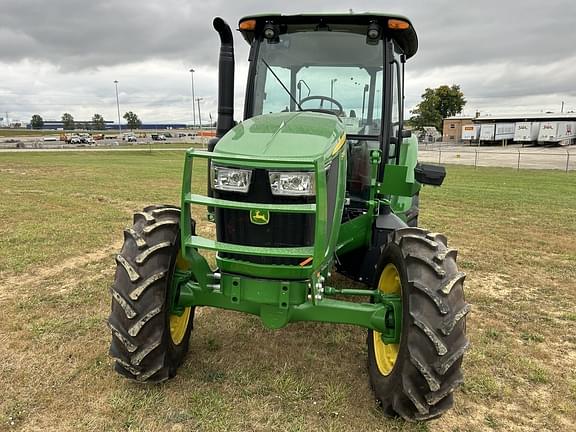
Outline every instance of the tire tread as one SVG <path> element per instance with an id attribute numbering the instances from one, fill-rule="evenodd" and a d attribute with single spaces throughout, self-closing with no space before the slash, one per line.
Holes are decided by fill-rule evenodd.
<path id="1" fill-rule="evenodd" d="M 369 350 L 369 365 L 371 384 L 385 414 L 393 413 L 409 421 L 427 420 L 438 417 L 453 405 L 453 392 L 463 383 L 461 365 L 463 356 L 469 345 L 465 332 L 465 320 L 472 307 L 464 300 L 463 288 L 464 273 L 458 271 L 456 264 L 457 251 L 447 246 L 447 240 L 444 235 L 412 227 L 398 229 L 390 235 L 388 246 L 383 249 L 383 256 L 391 256 L 387 248 L 398 249 L 405 265 L 403 286 L 408 287 L 408 293 L 403 296 L 408 305 L 403 307 L 408 314 L 404 321 L 409 330 L 403 327 L 404 348 L 400 347 L 399 357 L 394 368 L 388 376 L 381 375 L 376 366 L 373 352 Z M 367 342 L 371 346 L 371 331 Z M 379 268 L 383 268 L 386 262 L 381 262 Z"/>
<path id="2" fill-rule="evenodd" d="M 127 378 L 141 382 L 160 382 L 174 376 L 188 348 L 188 339 L 178 346 L 172 344 L 169 333 L 168 312 L 165 305 L 169 280 L 169 275 L 177 253 L 180 217 L 180 210 L 173 206 L 148 206 L 142 211 L 134 213 L 134 225 L 124 231 L 124 244 L 121 251 L 116 257 L 117 267 L 114 285 L 111 289 L 112 308 L 108 323 L 112 333 L 110 353 L 115 362 L 115 370 Z M 187 331 L 188 338 L 192 327 L 193 311 Z"/>

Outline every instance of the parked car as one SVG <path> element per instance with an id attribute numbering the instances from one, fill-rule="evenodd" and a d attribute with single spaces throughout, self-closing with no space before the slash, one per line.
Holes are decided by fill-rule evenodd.
<path id="1" fill-rule="evenodd" d="M 81 143 L 88 144 L 94 144 L 95 142 L 91 135 L 89 134 L 81 134 L 79 137 Z"/>
<path id="2" fill-rule="evenodd" d="M 128 142 L 137 142 L 137 138 L 134 134 L 130 133 L 126 133 L 122 135 L 122 140 Z"/>
<path id="3" fill-rule="evenodd" d="M 157 134 L 155 133 L 150 135 L 153 141 L 166 141 L 166 139 L 165 135 L 161 134 Z"/>

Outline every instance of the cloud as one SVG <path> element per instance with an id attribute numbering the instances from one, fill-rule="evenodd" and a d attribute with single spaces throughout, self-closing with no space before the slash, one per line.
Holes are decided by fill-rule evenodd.
<path id="1" fill-rule="evenodd" d="M 191 121 L 189 67 L 195 67 L 196 95 L 204 98 L 201 109 L 216 114 L 218 38 L 211 25 L 212 18 L 220 14 L 234 27 L 241 16 L 269 10 L 269 2 L 253 0 L 232 3 L 221 0 L 206 2 L 183 0 L 141 0 L 137 1 L 99 0 L 80 2 L 73 0 L 20 0 L 1 4 L 0 16 L 0 109 L 25 120 L 38 111 L 46 118 L 59 118 L 63 111 L 73 111 L 80 120 L 100 111 L 108 118 L 115 118 L 115 98 L 112 80 L 119 80 L 121 107 L 134 110 L 146 121 Z M 404 14 L 411 19 L 419 35 L 420 50 L 407 66 L 407 108 L 414 107 L 426 87 L 455 83 L 460 84 L 469 102 L 466 110 L 482 109 L 494 112 L 515 109 L 538 110 L 560 105 L 561 99 L 576 110 L 576 95 L 572 77 L 576 75 L 573 34 L 576 23 L 576 3 L 572 0 L 507 2 L 491 0 L 480 2 L 438 0 L 433 2 L 422 0 L 404 1 L 394 0 L 386 3 L 386 11 Z M 340 0 L 314 2 L 294 0 L 283 5 L 285 13 L 347 11 L 351 3 Z M 247 44 L 235 32 L 237 65 L 236 96 L 237 119 L 241 116 L 247 63 Z M 367 0 L 361 4 L 367 10 L 380 10 L 383 6 L 381 1 Z"/>
<path id="2" fill-rule="evenodd" d="M 26 121 L 35 113 L 40 113 L 44 119 L 59 119 L 64 112 L 70 112 L 77 120 L 87 120 L 95 113 L 101 113 L 106 120 L 116 120 L 117 116 L 114 80 L 118 80 L 120 112 L 133 111 L 145 122 L 191 122 L 192 118 L 190 73 L 189 66 L 177 61 L 155 60 L 100 68 L 83 72 L 69 71 L 62 71 L 59 67 L 42 62 L 24 60 L 12 65 L 0 64 L 0 70 L 4 70 L 3 78 L 10 83 L 10 89 L 0 88 L 0 112 L 9 111 L 10 117 Z M 215 120 L 217 111 L 217 84 L 215 67 L 203 67 L 195 69 L 195 96 L 202 98 L 201 107 L 204 121 L 208 119 L 211 114 Z M 238 112 L 242 112 L 243 87 L 236 86 Z M 245 81 L 247 73 L 246 67 L 238 67 L 236 73 L 239 81 Z"/>
<path id="3" fill-rule="evenodd" d="M 0 46 L 0 59 L 7 62 L 29 59 L 41 60 L 70 69 L 94 68 L 146 60 L 152 58 L 175 59 L 187 57 L 194 51 L 202 62 L 209 62 L 207 50 L 192 48 L 205 46 L 210 34 L 199 29 L 205 28 L 206 18 L 195 12 L 191 2 L 170 0 L 129 2 L 117 1 L 101 1 L 79 2 L 71 0 L 55 0 L 48 2 L 41 0 L 23 0 L 5 5 L 0 16 L 0 26 L 11 38 Z"/>
<path id="4" fill-rule="evenodd" d="M 406 77 L 411 86 L 406 95 L 407 103 L 411 110 L 418 102 L 421 94 L 412 92 L 410 89 L 426 87 L 435 87 L 446 83 L 450 84 L 455 83 L 459 84 L 467 99 L 466 111 L 472 113 L 477 110 L 499 113 L 559 110 L 562 100 L 567 103 L 566 108 L 576 110 L 576 88 L 574 84 L 574 71 L 576 71 L 576 55 L 559 61 L 541 64 L 501 62 L 478 65 L 462 65 L 434 68 L 429 70 L 410 72 Z M 459 77 L 457 81 L 447 81 L 447 77 Z"/>

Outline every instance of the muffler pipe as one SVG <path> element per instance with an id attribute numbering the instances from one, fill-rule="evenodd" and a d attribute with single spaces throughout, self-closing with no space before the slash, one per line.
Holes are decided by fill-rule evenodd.
<path id="1" fill-rule="evenodd" d="M 233 38 L 231 28 L 222 18 L 216 17 L 213 21 L 213 27 L 218 32 L 221 44 L 219 56 L 218 83 L 218 112 L 216 136 L 208 142 L 208 151 L 212 152 L 220 138 L 226 134 L 234 125 L 233 114 L 234 116 L 234 73 L 235 72 Z M 209 197 L 213 196 L 210 174 L 211 168 L 211 160 L 208 161 L 207 184 L 207 193 Z M 208 206 L 208 217 L 211 218 L 217 216 L 214 207 Z"/>
<path id="2" fill-rule="evenodd" d="M 213 21 L 213 27 L 218 32 L 221 43 L 219 58 L 218 87 L 218 113 L 216 137 L 220 138 L 228 132 L 234 125 L 233 114 L 234 116 L 234 70 L 235 72 L 233 38 L 231 28 L 222 18 L 216 17 Z"/>

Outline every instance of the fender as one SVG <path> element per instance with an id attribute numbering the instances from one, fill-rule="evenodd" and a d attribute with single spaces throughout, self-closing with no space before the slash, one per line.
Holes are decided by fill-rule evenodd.
<path id="1" fill-rule="evenodd" d="M 365 282 L 371 287 L 375 281 L 374 280 L 374 267 L 378 264 L 378 260 L 381 254 L 381 248 L 386 245 L 390 233 L 401 228 L 407 227 L 407 225 L 400 217 L 388 210 L 388 213 L 382 214 L 377 217 L 374 224 L 373 237 L 371 246 L 366 253 L 359 274 L 359 280 Z"/>

